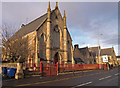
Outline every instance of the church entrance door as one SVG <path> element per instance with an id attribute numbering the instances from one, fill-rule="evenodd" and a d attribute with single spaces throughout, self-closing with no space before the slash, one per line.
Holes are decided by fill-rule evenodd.
<path id="1" fill-rule="evenodd" d="M 54 57 L 54 63 L 56 64 L 58 61 L 59 57 L 58 52 L 57 52 Z"/>

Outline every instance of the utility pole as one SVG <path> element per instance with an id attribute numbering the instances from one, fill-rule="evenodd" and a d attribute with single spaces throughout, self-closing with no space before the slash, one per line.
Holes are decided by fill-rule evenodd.
<path id="1" fill-rule="evenodd" d="M 98 49 L 98 53 L 99 65 L 99 69 L 101 69 L 101 61 L 100 54 L 101 50 L 100 49 L 99 36 L 101 35 L 102 36 L 104 34 L 100 33 L 102 34 L 98 34 L 98 45 L 99 45 Z"/>

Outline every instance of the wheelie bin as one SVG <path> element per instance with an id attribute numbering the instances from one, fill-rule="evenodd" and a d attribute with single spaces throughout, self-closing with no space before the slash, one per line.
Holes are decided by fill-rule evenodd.
<path id="1" fill-rule="evenodd" d="M 10 77 L 15 77 L 15 75 L 17 68 L 15 68 L 7 67 L 7 76 Z"/>

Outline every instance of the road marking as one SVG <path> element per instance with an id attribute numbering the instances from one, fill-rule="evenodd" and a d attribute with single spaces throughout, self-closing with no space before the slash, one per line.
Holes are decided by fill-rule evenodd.
<path id="1" fill-rule="evenodd" d="M 108 76 L 106 77 L 98 79 L 101 80 L 106 79 L 111 77 L 112 76 Z"/>
<path id="2" fill-rule="evenodd" d="M 74 87 L 71 88 L 73 88 L 82 86 L 87 85 L 92 83 L 93 82 L 89 82 L 85 83 L 78 85 Z"/>
<path id="3" fill-rule="evenodd" d="M 106 78 L 101 78 L 98 80 L 102 80 Z"/>
<path id="4" fill-rule="evenodd" d="M 18 86 L 25 86 L 29 85 L 40 84 L 52 82 L 64 80 L 70 80 L 68 79 L 78 78 L 79 77 L 80 78 L 81 77 L 93 75 L 97 74 L 101 74 L 103 72 L 99 72 L 97 73 L 88 75 L 78 76 L 74 77 L 66 78 L 55 80 L 42 82 L 39 82 L 27 84 L 15 85 Z"/>
<path id="5" fill-rule="evenodd" d="M 112 76 L 108 76 L 104 78 L 106 78 L 106 79 L 111 77 Z"/>
<path id="6" fill-rule="evenodd" d="M 63 73 L 59 73 L 59 75 L 70 74 L 77 73 L 88 72 L 93 71 L 91 70 L 87 71 L 83 71 L 73 72 Z"/>
<path id="7" fill-rule="evenodd" d="M 114 74 L 116 75 L 120 74 L 118 73 Z"/>

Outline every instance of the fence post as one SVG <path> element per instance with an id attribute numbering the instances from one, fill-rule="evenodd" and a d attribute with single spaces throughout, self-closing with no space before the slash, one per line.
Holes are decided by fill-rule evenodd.
<path id="1" fill-rule="evenodd" d="M 98 65 L 98 70 L 99 68 L 99 63 Z"/>
<path id="2" fill-rule="evenodd" d="M 106 70 L 106 64 L 104 64 L 104 70 Z"/>
<path id="3" fill-rule="evenodd" d="M 57 63 L 57 76 L 58 74 L 58 61 Z"/>
<path id="4" fill-rule="evenodd" d="M 40 71 L 42 74 L 42 62 L 40 60 Z"/>
<path id="5" fill-rule="evenodd" d="M 49 69 L 49 75 L 51 75 L 51 64 L 48 65 Z"/>

